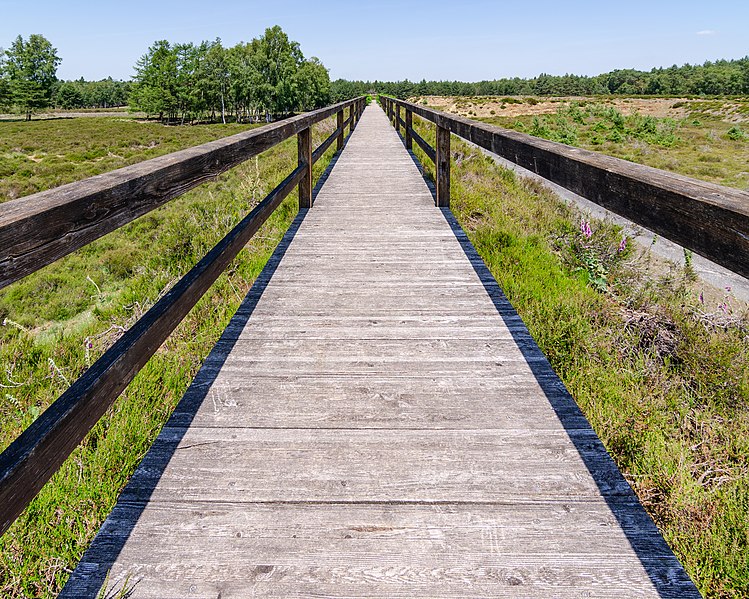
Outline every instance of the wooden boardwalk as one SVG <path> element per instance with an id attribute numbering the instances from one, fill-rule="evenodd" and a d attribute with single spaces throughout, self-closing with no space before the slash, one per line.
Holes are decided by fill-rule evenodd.
<path id="1" fill-rule="evenodd" d="M 125 491 L 61 596 L 94 598 L 104 584 L 110 597 L 124 588 L 127 597 L 288 597 L 562 597 L 699 597 L 698 593 L 448 210 L 437 209 L 417 167 L 379 107 L 370 104 L 310 209 L 301 213 Z"/>

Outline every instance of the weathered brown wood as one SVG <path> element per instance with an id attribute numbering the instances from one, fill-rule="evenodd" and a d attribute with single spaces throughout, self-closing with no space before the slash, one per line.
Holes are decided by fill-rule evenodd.
<path id="1" fill-rule="evenodd" d="M 343 149 L 345 138 L 344 111 L 341 110 L 336 113 L 336 120 L 337 132 L 338 132 L 336 148 L 338 152 Z"/>
<path id="2" fill-rule="evenodd" d="M 4 532 L 60 466 L 124 389 L 276 208 L 306 174 L 308 168 L 300 166 L 285 179 L 163 297 L 0 455 L 0 535 Z"/>
<path id="3" fill-rule="evenodd" d="M 328 148 L 335 142 L 340 139 L 343 135 L 343 127 L 337 129 L 316 148 L 312 153 L 312 164 L 316 163 L 323 155 Z"/>
<path id="4" fill-rule="evenodd" d="M 450 131 L 438 125 L 436 133 L 436 159 L 435 163 L 436 169 L 436 204 L 438 207 L 449 208 L 450 204 Z"/>
<path id="5" fill-rule="evenodd" d="M 351 100 L 198 146 L 153 159 L 84 180 L 0 204 L 0 288 L 58 259 L 154 209 L 201 183 L 258 154 L 347 107 L 353 107 L 357 100 Z"/>
<path id="6" fill-rule="evenodd" d="M 383 111 L 373 106 L 364 115 L 317 196 L 315 209 L 305 214 L 268 265 L 125 490 L 60 597 L 114 596 L 118 590 L 131 597 L 373 597 L 515 597 L 698 598 L 698 593 L 492 277 L 448 211 L 434 209 L 432 195 Z"/>
<path id="7" fill-rule="evenodd" d="M 749 193 L 592 152 L 537 138 L 521 133 L 447 114 L 408 102 L 392 100 L 422 117 L 477 145 L 509 160 L 606 208 L 745 277 L 749 277 Z"/>
<path id="8" fill-rule="evenodd" d="M 436 153 L 435 149 L 424 140 L 416 131 L 412 129 L 411 137 L 412 136 L 412 141 L 416 141 L 417 145 L 425 152 L 432 162 L 436 164 Z"/>
<path id="9" fill-rule="evenodd" d="M 401 122 L 400 109 L 401 109 L 400 105 L 396 105 L 395 118 L 395 126 L 396 132 L 400 135 Z"/>
<path id="10" fill-rule="evenodd" d="M 304 175 L 299 183 L 298 189 L 299 209 L 308 209 L 312 207 L 312 167 L 313 163 L 311 141 L 311 131 L 309 128 L 301 131 L 297 134 L 298 146 L 298 163 L 299 167 L 304 169 Z"/>
<path id="11" fill-rule="evenodd" d="M 348 117 L 349 125 L 349 132 L 352 133 L 354 129 L 355 125 L 355 108 L 353 104 L 352 104 L 349 109 L 349 119 Z"/>
<path id="12" fill-rule="evenodd" d="M 413 141 L 412 137 L 413 133 L 413 129 L 412 112 L 406 108 L 405 119 L 405 146 L 407 150 L 412 150 L 413 145 Z"/>

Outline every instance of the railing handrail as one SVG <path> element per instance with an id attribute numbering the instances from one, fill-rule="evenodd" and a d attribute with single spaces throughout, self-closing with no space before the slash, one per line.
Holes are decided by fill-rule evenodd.
<path id="1" fill-rule="evenodd" d="M 405 126 L 413 113 L 435 124 L 438 131 L 448 131 L 535 173 L 700 255 L 744 277 L 749 277 L 749 193 L 567 145 L 442 112 L 381 94 L 380 101 L 390 118 Z M 406 122 L 393 113 L 392 107 L 406 108 Z M 406 126 L 407 146 L 412 135 Z M 439 146 L 435 152 L 439 161 Z"/>
<path id="2" fill-rule="evenodd" d="M 97 202 L 92 219 L 94 231 L 55 246 L 54 242 L 59 230 L 38 232 L 36 246 L 27 244 L 15 255 L 21 265 L 14 265 L 12 260 L 3 260 L 3 280 L 16 280 L 172 199 L 203 181 L 297 134 L 299 164 L 294 170 L 79 378 L 36 419 L 0 456 L 0 535 L 6 531 L 171 333 L 295 186 L 299 185 L 299 204 L 302 209 L 312 207 L 312 165 L 336 139 L 339 151 L 343 146 L 345 126 L 352 131 L 364 107 L 365 97 L 355 99 L 203 145 L 55 189 L 12 202 L 10 209 L 0 210 L 0 251 L 6 252 L 15 225 L 47 219 L 65 209 L 74 210 L 77 217 L 86 217 L 85 202 Z M 337 128 L 316 151 L 312 152 L 310 126 L 337 113 Z M 141 203 L 136 210 L 124 211 L 122 193 L 131 188 Z M 145 178 L 154 186 L 160 176 L 166 177 L 170 186 L 153 189 L 138 183 Z M 199 167 L 180 174 L 180 166 L 196 160 Z M 102 206 L 116 207 L 122 212 L 98 214 Z M 349 118 L 344 120 L 343 110 L 349 107 Z"/>
<path id="3" fill-rule="evenodd" d="M 164 204 L 206 180 L 210 179 L 321 121 L 362 101 L 360 97 L 169 154 L 0 204 L 0 289 Z M 350 123 L 351 115 L 342 127 Z"/>

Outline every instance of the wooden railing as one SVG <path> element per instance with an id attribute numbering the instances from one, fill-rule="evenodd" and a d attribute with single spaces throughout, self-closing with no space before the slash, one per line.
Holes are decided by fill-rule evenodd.
<path id="1" fill-rule="evenodd" d="M 207 180 L 297 134 L 298 143 L 298 166 L 76 381 L 0 455 L 0 534 L 4 533 L 186 315 L 294 187 L 298 185 L 300 210 L 312 207 L 312 166 L 335 141 L 339 150 L 343 147 L 346 127 L 352 132 L 364 108 L 365 99 L 361 97 L 242 133 L 0 205 L 0 289 L 158 207 Z M 337 115 L 337 129 L 313 152 L 311 145 L 311 126 L 333 115 Z"/>
<path id="2" fill-rule="evenodd" d="M 450 207 L 450 133 L 454 134 L 529 170 L 745 277 L 749 277 L 749 193 L 705 182 L 597 153 L 580 149 L 438 111 L 408 102 L 380 95 L 379 101 L 398 132 L 403 128 L 405 145 L 410 151 L 414 140 L 436 165 L 437 206 Z M 436 148 L 432 148 L 413 128 L 413 113 L 436 125 Z M 405 120 L 401 118 L 401 110 L 405 110 Z"/>

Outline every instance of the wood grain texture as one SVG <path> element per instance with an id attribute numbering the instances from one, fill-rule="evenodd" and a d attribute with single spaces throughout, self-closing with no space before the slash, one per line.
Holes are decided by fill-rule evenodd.
<path id="1" fill-rule="evenodd" d="M 560 597 L 699 597 L 698 593 L 565 388 L 447 210 L 438 209 L 416 166 L 380 108 L 369 106 L 310 209 L 282 242 L 132 479 L 63 592 L 62 597 L 94 597 L 104 584 L 108 593 L 124 589 L 133 597 Z"/>
<path id="2" fill-rule="evenodd" d="M 346 107 L 353 107 L 357 100 L 351 100 L 325 108 L 164 156 L 159 157 L 70 184 L 0 204 L 0 289 L 160 206 L 203 182 L 264 151 Z"/>
<path id="3" fill-rule="evenodd" d="M 405 146 L 407 150 L 412 150 L 413 136 L 413 122 L 412 118 L 413 112 L 407 109 L 405 115 Z"/>
<path id="4" fill-rule="evenodd" d="M 303 174 L 298 185 L 298 202 L 300 210 L 312 208 L 312 168 L 313 162 L 311 140 L 311 130 L 308 128 L 301 131 L 297 134 L 298 158 L 298 168 L 303 169 Z"/>
<path id="5" fill-rule="evenodd" d="M 312 164 L 316 163 L 333 143 L 341 139 L 344 134 L 343 131 L 343 127 L 339 126 L 336 130 L 317 147 L 312 153 Z"/>
<path id="6" fill-rule="evenodd" d="M 339 151 L 343 149 L 345 137 L 345 133 L 344 114 L 343 110 L 339 110 L 336 114 L 336 125 L 338 134 L 336 144 L 336 150 Z"/>
<path id="7" fill-rule="evenodd" d="M 423 139 L 416 131 L 412 129 L 411 135 L 413 141 L 416 141 L 417 145 L 424 151 L 432 162 L 436 164 L 437 159 L 436 154 L 436 150 Z"/>
<path id="8" fill-rule="evenodd" d="M 436 170 L 436 206 L 443 208 L 449 208 L 450 204 L 450 130 L 438 126 L 436 133 L 436 158 L 435 162 Z"/>
<path id="9" fill-rule="evenodd" d="M 749 192 L 709 183 L 597 153 L 537 138 L 518 132 L 448 114 L 392 98 L 391 103 L 402 106 L 443 128 L 580 195 L 745 277 L 749 277 Z"/>

